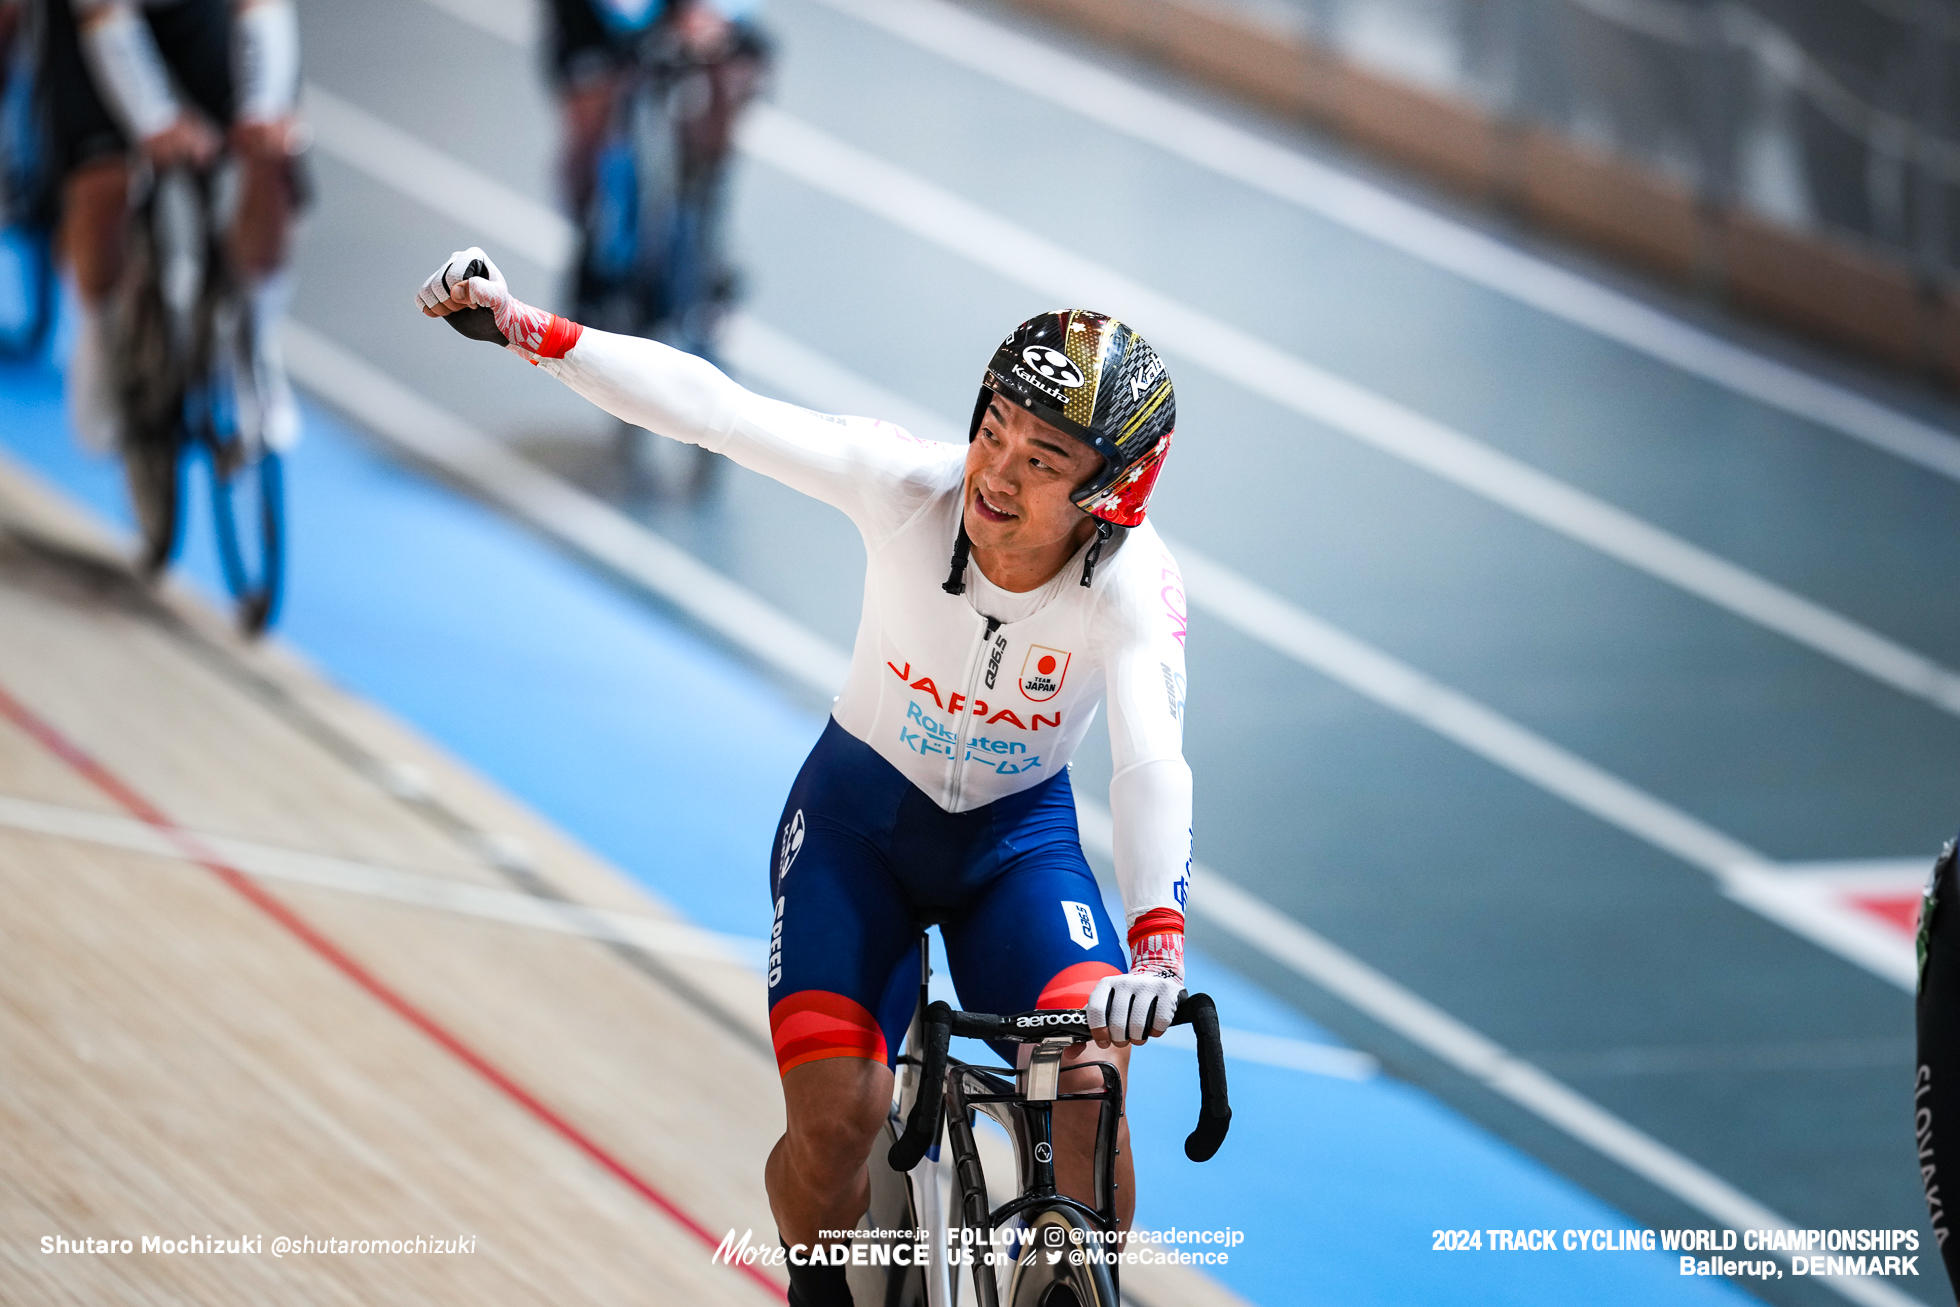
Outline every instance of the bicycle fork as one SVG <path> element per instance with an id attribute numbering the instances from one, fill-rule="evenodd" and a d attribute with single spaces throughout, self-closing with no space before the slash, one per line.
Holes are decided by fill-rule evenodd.
<path id="1" fill-rule="evenodd" d="M 940 1147 L 936 1142 L 908 1174 L 916 1228 L 930 1233 L 939 1246 L 931 1247 L 924 1269 L 927 1307 L 952 1307 L 955 1301 L 945 1238 L 946 1214 L 942 1184 Z M 928 1005 L 929 982 L 931 974 L 929 934 L 920 933 L 920 992 L 904 1047 L 914 1054 L 924 1046 L 924 1013 Z M 917 1057 L 901 1057 L 898 1069 L 897 1103 L 898 1123 L 894 1127 L 894 1137 L 909 1117 L 920 1088 L 922 1068 Z M 881 1160 L 874 1152 L 873 1165 Z"/>

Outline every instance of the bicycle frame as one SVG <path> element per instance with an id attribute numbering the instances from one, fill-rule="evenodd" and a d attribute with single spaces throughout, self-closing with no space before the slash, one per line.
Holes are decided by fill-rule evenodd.
<path id="1" fill-rule="evenodd" d="M 953 1012 L 945 1003 L 928 1003 L 929 955 L 922 935 L 920 995 L 898 1064 L 894 1108 L 886 1128 L 898 1138 L 888 1149 L 875 1148 L 871 1160 L 874 1226 L 922 1229 L 932 1250 L 919 1295 L 914 1274 L 885 1276 L 878 1300 L 896 1307 L 923 1300 L 925 1307 L 954 1307 L 959 1296 L 942 1185 L 951 1186 L 959 1230 L 975 1232 L 960 1247 L 992 1252 L 996 1232 L 1017 1222 L 1049 1218 L 1080 1225 L 1108 1244 L 1116 1232 L 1116 1140 L 1123 1086 L 1116 1068 L 1101 1062 L 1102 1084 L 1099 1090 L 1064 1094 L 1059 1090 L 1063 1056 L 1089 1035 L 1086 1013 L 1061 1011 L 998 1017 Z M 1202 994 L 1185 998 L 1175 1024 L 1191 1024 L 1198 1037 L 1202 1104 L 1199 1125 L 1186 1140 L 1186 1156 L 1201 1162 L 1213 1155 L 1229 1129 L 1230 1113 L 1215 1006 Z M 1055 1186 L 1052 1112 L 1057 1102 L 1099 1103 L 1094 1159 L 1095 1205 L 1061 1194 Z M 979 1111 L 1000 1123 L 1014 1145 L 1017 1197 L 991 1208 L 974 1128 Z M 995 1069 L 970 1065 L 947 1056 L 953 1033 L 1033 1045 L 1027 1066 L 1006 1079 Z M 1002 1289 L 1000 1263 L 975 1256 L 973 1280 L 978 1307 L 998 1307 Z"/>
<path id="2" fill-rule="evenodd" d="M 925 1307 L 952 1307 L 955 1292 L 945 1254 L 946 1211 L 939 1147 L 933 1146 L 909 1172 L 896 1172 L 882 1163 L 880 1154 L 896 1144 L 902 1124 L 913 1112 L 920 1096 L 923 1061 L 921 1054 L 931 969 L 928 936 L 920 935 L 920 995 L 897 1063 L 893 1113 L 887 1125 L 892 1141 L 887 1145 L 882 1132 L 870 1160 L 874 1191 L 873 1203 L 874 1227 L 907 1224 L 906 1228 L 930 1231 L 931 1254 L 923 1272 Z M 904 1222 L 891 1222 L 876 1218 L 880 1206 L 876 1187 L 884 1175 L 901 1179 L 906 1208 Z"/>
<path id="3" fill-rule="evenodd" d="M 122 457 L 143 539 L 139 566 L 148 576 L 160 573 L 175 553 L 181 535 L 182 463 L 191 452 L 200 452 L 209 467 L 215 532 L 227 585 L 237 602 L 240 623 L 247 634 L 258 635 L 276 614 L 283 578 L 283 484 L 279 457 L 263 440 L 264 405 L 256 369 L 256 330 L 249 296 L 228 262 L 220 216 L 221 166 L 205 172 L 139 169 L 131 183 L 135 206 L 129 265 L 117 293 L 119 387 L 126 431 Z"/>

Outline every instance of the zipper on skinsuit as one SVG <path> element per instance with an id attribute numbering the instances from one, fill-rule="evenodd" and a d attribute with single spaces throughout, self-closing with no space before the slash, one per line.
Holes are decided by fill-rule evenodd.
<path id="1" fill-rule="evenodd" d="M 976 654 L 969 669 L 963 712 L 954 714 L 958 723 L 956 735 L 955 765 L 949 811 L 958 812 L 964 786 L 964 779 L 968 761 L 965 750 L 973 713 L 974 694 L 985 659 L 995 633 L 1002 624 L 1000 619 L 989 616 Z"/>

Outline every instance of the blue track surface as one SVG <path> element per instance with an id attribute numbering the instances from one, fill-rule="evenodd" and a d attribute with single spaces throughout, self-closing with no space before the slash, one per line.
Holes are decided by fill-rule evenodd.
<path id="1" fill-rule="evenodd" d="M 379 455 L 334 416 L 310 408 L 307 440 L 290 461 L 292 575 L 280 633 L 336 680 L 412 723 L 705 926 L 748 936 L 766 929 L 765 859 L 780 800 L 822 723 L 736 659 L 497 516 Z M 1156 1049 L 1138 1056 L 1131 1105 L 1144 1228 L 1237 1229 L 1247 1234 L 1217 1278 L 1261 1304 L 1519 1303 L 1668 1304 L 1749 1300 L 1727 1282 L 1681 1278 L 1663 1253 L 1432 1253 L 1436 1227 L 1620 1228 L 1630 1221 L 1423 1093 L 1385 1077 L 1357 1083 L 1237 1061 L 1232 1067 L 1235 1127 L 1218 1160 L 1194 1167 L 1179 1145 L 1197 1109 L 1190 1054 Z M 0 368 L 0 439 L 11 454 L 108 519 L 128 521 L 118 469 L 77 453 L 61 419 L 58 375 L 45 365 Z M 1229 1026 L 1324 1044 L 1333 1037 L 1250 984 L 1194 954 L 1193 982 L 1216 996 Z M 209 594 L 222 593 L 202 498 L 193 502 L 183 566 Z"/>

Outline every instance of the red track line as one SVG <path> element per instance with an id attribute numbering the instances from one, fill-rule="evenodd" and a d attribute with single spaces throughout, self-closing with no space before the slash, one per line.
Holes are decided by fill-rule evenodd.
<path id="1" fill-rule="evenodd" d="M 175 823 L 130 786 L 0 687 L 0 713 L 127 811 L 169 839 L 190 860 L 206 868 L 338 970 L 678 1224 L 712 1250 L 722 1243 L 699 1221 L 478 1052 L 359 963 L 295 911 Z M 730 1263 L 778 1300 L 786 1297 L 783 1289 L 752 1265 Z"/>

